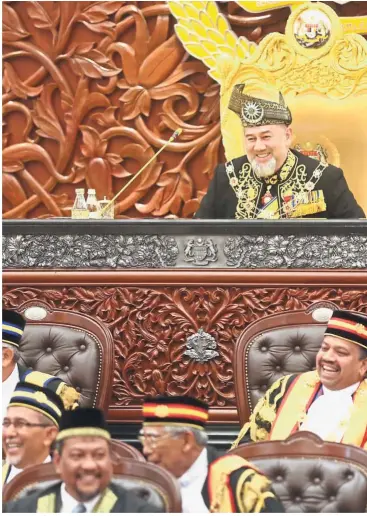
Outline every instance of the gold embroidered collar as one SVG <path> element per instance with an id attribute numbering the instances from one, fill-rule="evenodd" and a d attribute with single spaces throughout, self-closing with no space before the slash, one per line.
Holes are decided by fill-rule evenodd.
<path id="1" fill-rule="evenodd" d="M 271 176 L 263 179 L 267 185 L 273 185 L 286 180 L 288 177 L 295 163 L 296 158 L 294 154 L 290 151 L 288 151 L 286 160 L 280 169 Z"/>

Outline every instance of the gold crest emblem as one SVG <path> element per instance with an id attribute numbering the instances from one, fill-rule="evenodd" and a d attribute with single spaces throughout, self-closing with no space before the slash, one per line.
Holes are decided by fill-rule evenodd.
<path id="1" fill-rule="evenodd" d="M 164 405 L 160 405 L 155 408 L 155 416 L 160 418 L 164 418 L 168 416 L 169 412 L 169 410 L 168 406 Z"/>
<path id="2" fill-rule="evenodd" d="M 316 49 L 324 46 L 330 38 L 331 34 L 331 21 L 325 12 L 323 12 L 319 9 L 315 8 L 307 8 L 302 12 L 301 12 L 295 20 L 293 25 L 294 37 L 301 47 L 308 49 Z"/>
<path id="3" fill-rule="evenodd" d="M 363 324 L 359 323 L 355 325 L 355 330 L 359 335 L 363 336 L 367 336 L 367 330 L 364 326 Z"/>

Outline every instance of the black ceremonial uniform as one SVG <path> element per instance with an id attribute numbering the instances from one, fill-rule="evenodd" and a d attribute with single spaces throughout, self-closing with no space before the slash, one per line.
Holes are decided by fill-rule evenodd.
<path id="1" fill-rule="evenodd" d="M 364 218 L 365 214 L 356 201 L 346 182 L 342 169 L 330 165 L 326 165 L 293 149 L 288 152 L 287 158 L 281 169 L 268 179 L 259 179 L 252 169 L 246 155 L 235 159 L 225 164 L 218 165 L 213 178 L 197 212 L 195 218 L 209 219 L 302 218 L 330 218 L 351 219 Z"/>
<path id="2" fill-rule="evenodd" d="M 151 513 L 160 512 L 157 508 L 147 503 L 130 490 L 128 491 L 124 488 L 113 483 L 111 483 L 105 490 L 100 500 L 92 512 L 109 513 Z M 5 504 L 3 508 L 3 512 L 12 513 L 59 513 L 61 509 L 61 500 L 60 489 L 61 483 L 57 483 L 52 486 L 44 490 L 39 490 L 12 502 Z"/>

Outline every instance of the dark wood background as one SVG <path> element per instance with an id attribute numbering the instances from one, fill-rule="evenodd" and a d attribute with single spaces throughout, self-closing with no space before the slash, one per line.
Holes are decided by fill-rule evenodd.
<path id="1" fill-rule="evenodd" d="M 331 302 L 343 309 L 367 312 L 366 272 L 362 271 L 238 271 L 231 270 L 111 271 L 37 272 L 23 270 L 3 273 L 3 307 L 14 309 L 33 299 L 51 306 L 88 314 L 104 322 L 113 334 L 115 346 L 114 382 L 109 417 L 111 421 L 138 421 L 141 417 L 140 405 L 145 394 L 156 395 L 161 393 L 186 394 L 205 400 L 212 407 L 211 422 L 237 422 L 237 417 L 233 378 L 233 347 L 241 331 L 259 318 L 289 310 L 305 309 L 319 302 Z M 202 365 L 183 355 L 187 337 L 197 331 L 201 326 L 217 340 L 220 356 Z"/>
<path id="2" fill-rule="evenodd" d="M 165 2 L 127 2 L 121 1 L 73 2 L 21 2 L 3 2 L 3 217 L 8 218 L 39 218 L 55 216 L 69 216 L 77 187 L 95 187 L 99 198 L 112 197 L 163 144 L 177 127 L 182 127 L 185 132 L 156 159 L 118 202 L 117 213 L 119 217 L 191 217 L 205 192 L 216 164 L 224 159 L 219 122 L 219 85 L 209 78 L 204 65 L 186 53 L 174 32 L 174 21 Z M 257 42 L 272 31 L 283 32 L 290 10 L 283 8 L 259 14 L 249 14 L 233 2 L 217 2 L 235 32 Z M 342 16 L 367 14 L 367 3 L 359 1 L 341 6 L 334 2 L 326 2 Z"/>

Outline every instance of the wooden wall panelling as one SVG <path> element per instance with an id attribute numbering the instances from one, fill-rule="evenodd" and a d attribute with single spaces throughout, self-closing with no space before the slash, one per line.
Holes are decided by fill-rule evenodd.
<path id="1" fill-rule="evenodd" d="M 219 86 L 209 77 L 203 64 L 186 53 L 174 33 L 174 21 L 165 2 L 84 1 L 38 2 L 2 2 L 3 21 L 3 217 L 8 218 L 41 218 L 70 215 L 76 187 L 95 187 L 99 198 L 116 193 L 131 177 L 162 145 L 177 127 L 183 127 L 184 133 L 151 164 L 117 204 L 115 213 L 120 217 L 191 217 L 205 192 L 216 164 L 224 159 L 219 126 Z M 217 2 L 236 34 L 245 36 L 256 43 L 272 31 L 283 32 L 290 11 L 287 7 L 259 14 L 246 13 L 236 2 Z M 365 2 L 350 2 L 346 5 L 328 2 L 341 16 L 365 15 Z"/>
<path id="2" fill-rule="evenodd" d="M 367 278 L 365 272 L 331 271 L 193 271 L 113 271 L 35 272 L 24 270 L 3 273 L 3 302 L 5 307 L 15 309 L 32 299 L 45 302 L 51 306 L 88 314 L 104 322 L 112 332 L 115 344 L 115 361 L 113 394 L 109 414 L 110 421 L 138 421 L 140 417 L 140 405 L 145 394 L 187 394 L 206 400 L 211 407 L 211 421 L 237 421 L 233 382 L 232 352 L 234 343 L 241 332 L 248 324 L 262 317 L 288 310 L 305 309 L 318 302 L 332 302 L 341 308 L 367 312 Z M 184 355 L 186 339 L 201 327 L 217 340 L 219 356 L 207 362 L 199 363 Z"/>

